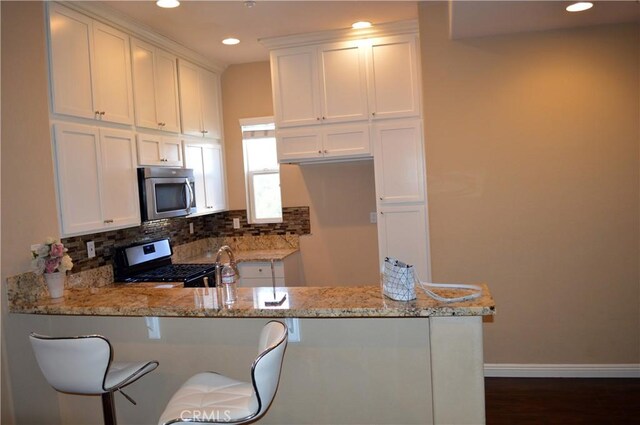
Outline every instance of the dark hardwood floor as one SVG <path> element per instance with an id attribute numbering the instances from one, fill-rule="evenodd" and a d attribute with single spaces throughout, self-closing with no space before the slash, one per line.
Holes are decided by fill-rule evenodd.
<path id="1" fill-rule="evenodd" d="M 560 378 L 556 379 L 540 378 L 485 378 L 486 407 L 487 425 L 554 424 L 570 425 L 575 424 L 609 424 L 640 425 L 640 379 L 610 379 Z"/>

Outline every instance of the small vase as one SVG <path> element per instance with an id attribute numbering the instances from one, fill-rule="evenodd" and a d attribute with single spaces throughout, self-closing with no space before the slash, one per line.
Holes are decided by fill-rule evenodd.
<path id="1" fill-rule="evenodd" d="M 64 296 L 64 285 L 66 278 L 66 272 L 56 272 L 52 273 L 44 273 L 44 277 L 49 291 L 50 297 L 54 299 L 56 298 L 60 298 Z"/>

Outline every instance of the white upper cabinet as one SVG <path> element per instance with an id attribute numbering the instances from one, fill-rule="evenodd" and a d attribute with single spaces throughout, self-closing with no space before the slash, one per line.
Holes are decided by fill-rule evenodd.
<path id="1" fill-rule="evenodd" d="M 220 84 L 218 75 L 183 60 L 179 60 L 178 69 L 180 108 L 182 127 L 182 133 L 189 135 L 195 135 L 208 138 L 220 139 L 222 135 L 221 127 Z"/>
<path id="2" fill-rule="evenodd" d="M 196 193 L 196 214 L 210 213 L 226 210 L 227 206 L 226 197 L 226 189 L 224 169 L 224 161 L 222 145 L 214 143 L 208 143 L 204 144 L 198 140 L 184 140 L 184 147 L 185 167 L 193 169 L 194 173 Z"/>
<path id="3" fill-rule="evenodd" d="M 140 217 L 133 134 L 129 131 L 106 129 L 74 124 L 56 124 L 54 128 L 57 182 L 63 236 L 134 226 L 140 224 Z"/>
<path id="4" fill-rule="evenodd" d="M 140 224 L 140 212 L 136 168 L 136 160 L 133 134 L 129 131 L 106 129 L 100 129 L 101 155 L 101 190 L 103 210 L 103 223 L 108 227 L 123 227 Z"/>
<path id="5" fill-rule="evenodd" d="M 372 118 L 377 119 L 416 116 L 420 115 L 420 99 L 419 66 L 417 52 L 417 36 L 410 35 L 379 38 L 371 41 L 367 61 L 368 65 L 369 103 L 369 108 Z"/>
<path id="6" fill-rule="evenodd" d="M 137 140 L 138 164 L 142 166 L 158 166 L 183 167 L 182 148 L 181 140 L 177 137 L 169 137 L 140 133 L 136 135 Z"/>
<path id="7" fill-rule="evenodd" d="M 178 98 L 177 73 L 177 60 L 175 56 L 156 47 L 136 39 L 131 40 L 134 97 L 136 117 L 136 126 L 178 133 L 180 132 L 180 118 Z"/>
<path id="8" fill-rule="evenodd" d="M 323 122 L 332 122 L 366 120 L 368 116 L 365 50 L 358 42 L 339 42 L 320 46 L 318 49 L 320 70 L 320 80 L 322 114 L 321 118 Z"/>
<path id="9" fill-rule="evenodd" d="M 134 116 L 132 99 L 129 39 L 128 35 L 52 2 L 49 6 L 49 36 L 52 100 L 54 113 L 132 125 Z"/>
<path id="10" fill-rule="evenodd" d="M 306 46 L 275 50 L 271 53 L 272 77 L 276 116 L 276 123 L 279 128 L 333 122 L 364 120 L 368 117 L 365 52 L 357 42 L 340 42 L 316 46 Z"/>
<path id="11" fill-rule="evenodd" d="M 309 161 L 318 161 L 365 158 L 372 156 L 369 129 L 369 123 L 352 123 L 294 128 L 288 128 L 277 131 L 276 136 L 279 163 L 293 163 Z"/>
<path id="12" fill-rule="evenodd" d="M 317 124 L 320 120 L 321 115 L 319 82 L 317 60 L 317 49 L 313 46 L 306 46 L 271 51 L 271 69 L 276 126 L 280 128 L 290 126 Z"/>
<path id="13" fill-rule="evenodd" d="M 376 193 L 380 204 L 416 202 L 425 202 L 424 152 L 423 148 L 421 119 L 405 119 L 403 120 L 393 120 L 376 123 L 373 128 Z"/>

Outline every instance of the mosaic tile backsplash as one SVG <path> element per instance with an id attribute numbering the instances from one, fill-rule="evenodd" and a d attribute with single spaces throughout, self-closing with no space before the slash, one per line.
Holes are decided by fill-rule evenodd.
<path id="1" fill-rule="evenodd" d="M 224 212 L 192 218 L 178 218 L 150 221 L 136 227 L 73 237 L 63 238 L 62 243 L 69 249 L 68 254 L 72 257 L 74 264 L 71 274 L 107 265 L 111 265 L 114 248 L 145 241 L 168 237 L 171 241 L 172 246 L 185 244 L 212 237 L 228 237 L 278 235 L 301 235 L 310 234 L 310 216 L 308 207 L 289 207 L 283 209 L 283 222 L 271 224 L 248 224 L 246 210 L 237 210 Z M 87 241 L 95 241 L 96 257 L 88 259 L 86 245 Z M 233 229 L 233 218 L 240 218 L 240 229 Z M 194 234 L 189 233 L 189 223 L 194 224 Z"/>

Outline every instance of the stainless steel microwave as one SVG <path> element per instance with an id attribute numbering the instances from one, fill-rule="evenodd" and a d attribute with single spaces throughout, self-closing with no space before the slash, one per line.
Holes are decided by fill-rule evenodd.
<path id="1" fill-rule="evenodd" d="M 195 183 L 193 169 L 188 169 L 153 167 L 138 168 L 138 181 L 142 221 L 162 219 L 185 216 L 195 212 Z"/>

